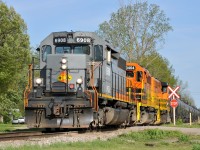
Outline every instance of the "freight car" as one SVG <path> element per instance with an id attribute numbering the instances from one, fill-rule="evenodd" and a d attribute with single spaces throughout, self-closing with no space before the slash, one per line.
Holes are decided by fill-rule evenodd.
<path id="1" fill-rule="evenodd" d="M 116 49 L 107 41 L 102 39 L 95 32 L 53 32 L 42 41 L 38 49 L 39 53 L 39 68 L 35 58 L 29 66 L 28 83 L 24 93 L 24 102 L 26 122 L 29 128 L 82 128 L 119 125 L 148 124 L 155 124 L 170 122 L 169 114 L 170 110 L 168 103 L 168 84 L 165 82 L 161 82 L 152 76 L 146 69 L 135 63 L 127 63 Z"/>
<path id="2" fill-rule="evenodd" d="M 179 99 L 177 99 L 178 103 L 178 105 L 176 109 L 176 117 L 177 115 L 176 119 L 178 120 L 179 119 L 184 123 L 189 123 L 190 121 L 190 112 L 191 114 L 191 121 L 194 122 L 199 120 L 200 115 L 200 111 L 196 108 L 185 103 Z M 170 110 L 170 115 L 172 119 L 173 114 L 172 111 L 173 113 L 172 107 Z"/>

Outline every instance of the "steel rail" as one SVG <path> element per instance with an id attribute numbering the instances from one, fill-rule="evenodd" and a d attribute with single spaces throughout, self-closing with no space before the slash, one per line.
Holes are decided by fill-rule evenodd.
<path id="1" fill-rule="evenodd" d="M 38 132 L 30 131 L 32 132 L 12 132 L 4 133 L 0 133 L 0 141 L 4 141 L 17 140 L 22 140 L 30 138 L 49 137 L 56 136 L 64 134 L 66 134 L 66 132 L 56 132 L 48 133 L 40 132 L 36 131 Z"/>

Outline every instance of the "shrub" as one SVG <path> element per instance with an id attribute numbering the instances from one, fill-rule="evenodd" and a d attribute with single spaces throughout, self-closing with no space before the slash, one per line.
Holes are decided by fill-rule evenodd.
<path id="1" fill-rule="evenodd" d="M 193 146 L 192 150 L 200 150 L 200 144 L 197 144 L 193 145 Z"/>
<path id="2" fill-rule="evenodd" d="M 178 139 L 179 139 L 179 142 L 188 142 L 189 140 L 189 136 L 187 135 L 181 134 L 183 135 L 180 135 Z"/>

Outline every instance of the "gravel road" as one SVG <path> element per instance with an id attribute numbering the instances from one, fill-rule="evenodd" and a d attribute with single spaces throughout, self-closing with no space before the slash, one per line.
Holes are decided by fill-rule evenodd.
<path id="1" fill-rule="evenodd" d="M 117 136 L 121 134 L 127 133 L 131 131 L 137 132 L 145 129 L 154 129 L 171 130 L 177 130 L 182 132 L 186 134 L 195 135 L 200 135 L 200 128 L 186 128 L 172 127 L 154 126 L 135 126 L 137 127 L 132 127 L 124 129 L 119 129 L 110 131 L 98 132 L 90 132 L 79 134 L 74 132 L 70 133 L 63 134 L 58 136 L 47 138 L 29 138 L 25 140 L 6 141 L 0 141 L 0 149 L 3 149 L 7 147 L 7 146 L 18 147 L 24 145 L 41 145 L 39 146 L 47 145 L 59 142 L 74 142 L 81 141 L 83 142 L 88 141 L 92 141 L 96 139 L 102 140 L 106 140 Z"/>

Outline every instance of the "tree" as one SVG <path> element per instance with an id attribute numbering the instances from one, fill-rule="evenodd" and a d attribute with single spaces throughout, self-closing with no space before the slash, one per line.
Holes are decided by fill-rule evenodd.
<path id="1" fill-rule="evenodd" d="M 24 88 L 24 87 L 26 80 L 24 76 L 25 76 L 28 64 L 30 61 L 29 37 L 27 33 L 27 29 L 26 25 L 24 21 L 19 14 L 16 13 L 13 7 L 8 8 L 7 5 L 0 1 L 0 61 L 0 101 L 1 103 L 0 108 L 0 112 L 1 114 L 5 112 L 9 108 L 16 107 L 17 103 L 22 100 L 22 95 Z"/>
<path id="2" fill-rule="evenodd" d="M 124 53 L 127 57 L 128 61 L 132 61 L 138 63 L 150 71 L 151 74 L 160 80 L 168 82 L 172 86 L 176 84 L 177 80 L 173 75 L 174 71 L 173 67 L 169 64 L 168 60 L 163 57 L 157 52 L 158 46 L 164 44 L 164 37 L 172 28 L 169 23 L 169 18 L 167 18 L 163 11 L 157 5 L 153 4 L 148 5 L 148 2 L 137 2 L 134 4 L 129 4 L 120 8 L 116 13 L 112 13 L 111 18 L 108 22 L 106 21 L 99 25 L 99 29 L 97 32 L 100 36 L 107 39 L 116 47 L 120 48 L 122 53 Z"/>
<path id="3" fill-rule="evenodd" d="M 149 54 L 155 51 L 159 43 L 161 46 L 164 42 L 164 35 L 173 28 L 169 24 L 169 20 L 164 13 L 157 5 L 153 4 L 148 5 L 148 2 L 137 2 L 137 3 L 124 6 L 119 9 L 116 13 L 112 13 L 111 18 L 108 22 L 106 21 L 99 25 L 99 29 L 97 32 L 100 36 L 105 38 L 109 40 L 115 47 L 119 47 L 122 53 L 126 54 L 128 61 L 134 61 L 140 63 L 143 61 L 144 56 Z"/>
<path id="4" fill-rule="evenodd" d="M 177 85 L 179 85 L 181 87 L 179 91 L 179 95 L 181 95 L 181 100 L 186 103 L 192 106 L 195 106 L 195 104 L 194 100 L 191 95 L 189 91 L 188 90 L 188 83 L 186 82 L 185 84 L 182 80 L 178 80 Z"/>
<path id="5" fill-rule="evenodd" d="M 143 57 L 143 62 L 140 64 L 143 66 L 147 69 L 148 69 L 152 76 L 156 77 L 157 78 L 161 81 L 166 82 L 168 82 L 169 85 L 174 86 L 175 86 L 178 80 L 178 78 L 174 76 L 174 71 L 173 66 L 170 65 L 169 61 L 158 53 L 154 51 L 150 54 L 146 56 Z"/>

